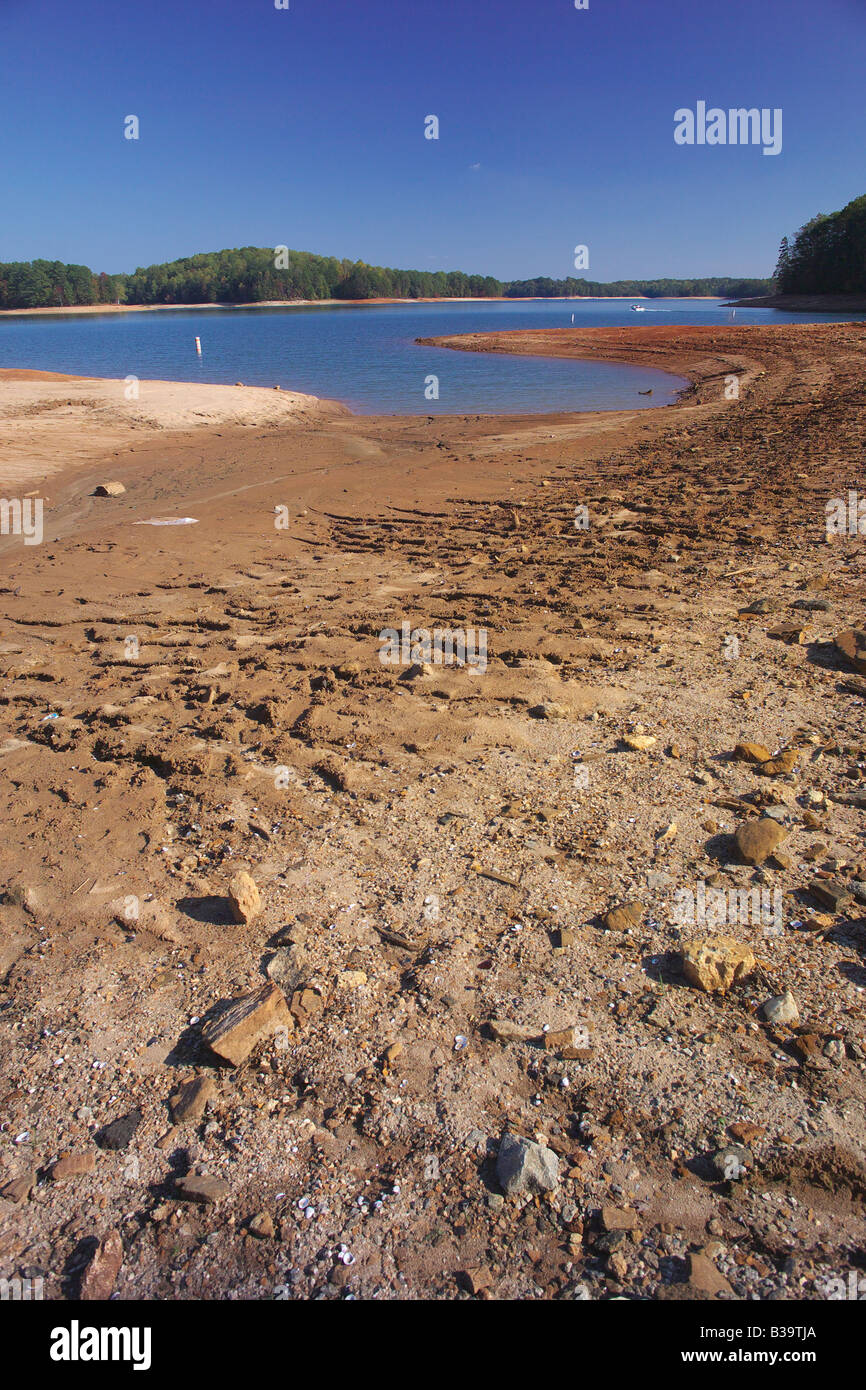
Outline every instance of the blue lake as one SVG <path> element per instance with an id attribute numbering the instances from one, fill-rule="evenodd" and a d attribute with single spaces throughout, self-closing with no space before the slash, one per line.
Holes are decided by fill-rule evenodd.
<path id="1" fill-rule="evenodd" d="M 688 383 L 662 371 L 619 364 L 458 352 L 416 345 L 415 338 L 460 333 L 570 326 L 611 326 L 838 322 L 866 316 L 791 314 L 768 310 L 737 310 L 736 317 L 717 300 L 643 300 L 647 312 L 633 313 L 627 301 L 540 301 L 243 309 L 192 309 L 105 315 L 0 318 L 0 367 L 24 367 L 82 375 L 274 386 L 338 400 L 357 413 L 416 414 L 520 413 L 651 408 L 670 403 Z M 427 377 L 438 377 L 439 400 L 425 397 Z M 202 338 L 202 357 L 196 355 L 195 336 Z M 652 388 L 652 396 L 637 395 Z"/>

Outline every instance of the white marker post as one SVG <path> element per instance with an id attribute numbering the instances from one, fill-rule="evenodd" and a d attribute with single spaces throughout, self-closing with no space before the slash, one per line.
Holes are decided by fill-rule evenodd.
<path id="1" fill-rule="evenodd" d="M 202 350 L 200 337 L 196 335 L 195 339 L 196 351 L 198 355 L 202 355 Z"/>

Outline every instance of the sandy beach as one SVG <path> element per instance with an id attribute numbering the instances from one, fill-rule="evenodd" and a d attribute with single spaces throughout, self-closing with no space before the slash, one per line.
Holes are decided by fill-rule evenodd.
<path id="1" fill-rule="evenodd" d="M 860 325 L 537 330 L 429 340 L 448 349 L 584 357 L 657 366 L 693 383 L 674 407 L 555 416 L 372 417 L 289 391 L 145 381 L 131 402 L 118 381 L 0 372 L 0 493 L 45 498 L 44 543 L 0 536 L 2 843 L 0 850 L 0 1261 L 46 1267 L 46 1298 L 68 1294 L 94 1241 L 119 1232 L 127 1274 L 117 1298 L 271 1298 L 293 1270 L 292 1297 L 483 1298 L 598 1297 L 813 1300 L 861 1251 L 866 1177 L 866 855 L 863 843 L 866 671 L 833 644 L 837 634 L 863 626 L 864 537 L 826 537 L 826 504 L 856 488 L 862 471 L 865 340 Z M 781 932 L 748 921 L 728 928 L 744 968 L 726 991 L 690 983 L 674 903 L 698 885 L 780 894 Z M 486 633 L 486 667 L 382 664 L 380 633 L 405 623 Z M 284 1001 L 235 1063 L 215 1053 L 202 1028 L 270 982 Z M 504 1131 L 544 1144 L 557 1180 L 515 1201 L 496 1179 Z M 228 892 L 239 870 L 252 875 L 261 899 L 233 913 Z M 768 1022 L 761 1007 L 790 990 L 798 1019 Z M 195 1201 L 176 1202 L 178 1175 L 199 1183 Z M 765 849 L 742 855 L 744 825 Z M 109 479 L 124 485 L 119 496 L 93 495 Z M 740 1168 L 720 1171 L 732 1145 Z"/>
<path id="2" fill-rule="evenodd" d="M 341 405 L 299 393 L 267 388 L 129 379 L 110 380 L 20 369 L 0 369 L 0 415 L 5 443 L 0 461 L 0 488 L 19 489 L 96 458 L 107 457 L 133 437 L 152 440 L 154 433 L 187 431 L 227 426 L 234 428 L 296 426 L 317 419 L 331 419 L 347 413 Z"/>

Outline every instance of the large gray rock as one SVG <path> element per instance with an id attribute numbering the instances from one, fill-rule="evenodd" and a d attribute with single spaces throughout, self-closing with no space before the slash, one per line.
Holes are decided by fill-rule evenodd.
<path id="1" fill-rule="evenodd" d="M 559 1182 L 559 1160 L 551 1150 L 540 1144 L 512 1134 L 506 1134 L 501 1141 L 497 1161 L 497 1178 L 505 1193 L 510 1196 L 542 1194 L 555 1189 Z"/>
<path id="2" fill-rule="evenodd" d="M 775 1025 L 794 1026 L 799 1023 L 800 1017 L 796 999 L 789 990 L 783 994 L 769 998 L 761 1007 L 761 1012 L 765 1020 Z"/>

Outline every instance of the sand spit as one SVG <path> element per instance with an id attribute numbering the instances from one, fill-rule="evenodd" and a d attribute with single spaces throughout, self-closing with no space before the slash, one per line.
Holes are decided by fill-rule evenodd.
<path id="1" fill-rule="evenodd" d="M 218 427 L 296 427 L 316 419 L 335 418 L 347 412 L 341 405 L 296 392 L 264 388 L 150 380 L 89 378 L 18 369 L 0 369 L 0 425 L 3 435 L 3 451 L 0 460 L 0 487 L 25 486 L 128 443 L 133 431 L 140 440 L 155 433 L 208 430 Z"/>
<path id="2" fill-rule="evenodd" d="M 772 338 L 773 328 L 768 329 L 768 336 L 755 337 L 763 331 L 759 328 L 751 329 L 748 338 L 738 330 L 704 325 L 688 328 L 663 326 L 599 328 L 570 328 L 440 336 L 418 339 L 420 344 L 473 352 L 495 352 L 519 355 L 537 355 L 638 364 L 665 370 L 690 379 L 693 386 L 691 400 L 711 402 L 723 394 L 724 378 L 730 374 L 738 374 L 741 386 L 747 387 L 761 366 L 751 350 L 759 341 L 762 348 L 771 348 L 779 341 Z"/>
<path id="3" fill-rule="evenodd" d="M 75 1298 L 97 1242 L 114 1242 L 117 1298 L 826 1299 L 860 1278 L 866 1186 L 865 679 L 844 629 L 862 628 L 866 540 L 855 533 L 826 539 L 826 504 L 855 488 L 864 445 L 865 336 L 854 326 L 584 333 L 571 347 L 666 366 L 696 382 L 683 402 L 657 411 L 538 417 L 321 417 L 283 426 L 149 430 L 52 479 L 44 545 L 4 536 L 0 565 L 0 884 L 0 1277 L 43 1275 L 46 1299 Z M 380 633 L 402 626 L 486 632 L 486 669 L 382 663 Z M 562 338 L 507 336 L 507 350 L 562 350 Z M 156 530 L 134 520 L 195 516 L 197 525 Z M 90 497 L 105 478 L 123 481 L 123 495 Z M 741 372 L 739 399 L 724 395 L 729 368 Z"/>

